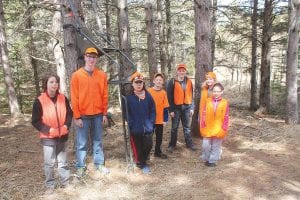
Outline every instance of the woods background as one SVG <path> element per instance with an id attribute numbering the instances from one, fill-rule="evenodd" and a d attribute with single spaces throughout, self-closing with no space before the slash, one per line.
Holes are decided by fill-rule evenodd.
<path id="1" fill-rule="evenodd" d="M 87 39 L 78 33 L 82 31 L 94 40 L 96 45 L 104 49 L 109 54 L 100 58 L 98 66 L 107 72 L 110 82 L 110 102 L 111 106 L 119 104 L 119 84 L 125 91 L 124 84 L 125 80 L 133 71 L 138 70 L 146 74 L 149 79 L 148 86 L 154 73 L 159 71 L 165 74 L 167 79 L 173 76 L 176 68 L 176 64 L 184 62 L 188 65 L 188 74 L 195 82 L 195 99 L 196 105 L 192 128 L 197 129 L 198 101 L 200 97 L 200 86 L 206 72 L 214 70 L 217 74 L 218 80 L 225 84 L 226 88 L 249 96 L 249 102 L 248 107 L 259 114 L 268 113 L 279 115 L 285 118 L 287 123 L 293 124 L 299 122 L 299 91 L 298 87 L 299 67 L 299 32 L 300 0 L 285 1 L 267 0 L 263 1 L 255 0 L 248 1 L 196 0 L 192 1 L 182 0 L 173 1 L 167 0 L 146 1 L 132 0 L 65 0 L 37 1 L 31 0 L 0 0 L 0 40 L 1 54 L 0 65 L 3 69 L 0 73 L 0 105 L 1 113 L 10 113 L 13 118 L 25 113 L 30 113 L 33 100 L 40 94 L 41 78 L 45 72 L 56 71 L 61 78 L 61 91 L 68 96 L 69 80 L 71 73 L 83 64 L 78 58 L 82 55 L 83 50 L 88 44 Z"/>

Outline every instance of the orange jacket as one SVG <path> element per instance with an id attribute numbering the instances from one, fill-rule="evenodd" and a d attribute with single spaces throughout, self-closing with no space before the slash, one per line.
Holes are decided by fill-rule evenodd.
<path id="1" fill-rule="evenodd" d="M 205 137 L 210 137 L 223 138 L 227 135 L 229 123 L 229 105 L 227 100 L 223 99 L 215 100 L 212 98 L 208 98 L 206 101 L 200 117 L 200 131 L 202 136 Z"/>
<path id="2" fill-rule="evenodd" d="M 54 129 L 48 133 L 50 134 L 45 134 L 41 132 L 40 133 L 40 138 L 55 138 L 63 136 L 68 134 L 68 131 L 66 126 L 64 126 L 66 117 L 66 113 L 65 96 L 61 94 L 58 94 L 56 103 L 53 102 L 46 93 L 42 93 L 38 98 L 41 104 L 43 111 L 42 122 L 46 125 Z"/>
<path id="3" fill-rule="evenodd" d="M 164 120 L 164 109 L 169 107 L 169 104 L 166 91 L 162 89 L 163 90 L 156 90 L 153 88 L 149 88 L 148 91 L 151 95 L 155 103 L 156 111 L 156 117 L 155 124 L 163 124 Z"/>
<path id="4" fill-rule="evenodd" d="M 71 81 L 71 101 L 73 112 L 74 119 L 80 118 L 81 115 L 93 115 L 100 114 L 107 115 L 108 99 L 108 90 L 107 79 L 106 75 L 101 69 L 95 68 L 91 76 L 83 67 L 73 73 Z"/>
<path id="5" fill-rule="evenodd" d="M 174 82 L 174 104 L 177 105 L 188 104 L 192 104 L 193 94 L 193 87 L 192 83 L 190 79 L 187 79 L 185 91 L 182 87 L 180 83 L 176 80 Z"/>

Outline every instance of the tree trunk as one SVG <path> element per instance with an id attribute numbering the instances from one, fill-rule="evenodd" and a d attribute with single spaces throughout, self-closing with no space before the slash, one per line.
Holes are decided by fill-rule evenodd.
<path id="1" fill-rule="evenodd" d="M 66 64 L 68 80 L 72 79 L 71 78 L 72 73 L 77 70 L 78 66 L 78 53 L 77 46 L 76 31 L 75 26 L 76 28 L 75 18 L 75 14 L 70 10 L 71 6 L 69 5 L 69 1 L 65 1 L 65 5 L 67 5 L 66 9 L 62 7 L 63 20 L 64 34 L 64 39 L 65 59 L 65 64 Z M 78 11 L 78 6 L 80 2 L 80 0 L 73 0 L 75 6 Z"/>
<path id="2" fill-rule="evenodd" d="M 258 15 L 257 10 L 258 4 L 258 0 L 253 0 L 253 11 L 251 19 L 252 29 L 252 43 L 251 62 L 251 89 L 250 106 L 250 110 L 255 110 L 258 108 L 257 101 L 257 80 L 256 76 L 257 66 L 257 21 Z"/>
<path id="3" fill-rule="evenodd" d="M 147 33 L 147 39 L 148 55 L 149 73 L 150 81 L 152 81 L 154 77 L 155 73 L 157 73 L 158 72 L 157 67 L 157 62 L 155 44 L 156 44 L 155 33 L 154 25 L 153 12 L 153 7 L 152 3 L 149 2 L 145 4 L 145 17 Z"/>
<path id="4" fill-rule="evenodd" d="M 175 52 L 173 48 L 172 50 L 172 39 L 173 41 L 172 32 L 171 14 L 171 9 L 170 0 L 165 0 L 166 12 L 166 33 L 167 31 L 166 39 L 167 47 L 166 51 L 167 59 L 167 67 L 169 76 L 172 72 L 172 69 L 174 65 L 174 58 L 175 58 L 174 54 Z"/>
<path id="5" fill-rule="evenodd" d="M 165 76 L 166 74 L 166 46 L 165 35 L 163 19 L 162 8 L 162 0 L 157 0 L 157 14 L 158 26 L 159 44 L 160 61 L 161 73 L 163 73 Z"/>
<path id="6" fill-rule="evenodd" d="M 212 3 L 213 3 L 212 8 L 212 21 L 211 19 L 212 28 L 211 35 L 212 39 L 211 44 L 212 42 L 211 47 L 211 65 L 214 66 L 215 58 L 215 53 L 216 37 L 217 31 L 216 33 L 217 21 L 217 12 L 218 8 L 217 6 L 218 2 L 217 0 L 213 0 Z"/>
<path id="7" fill-rule="evenodd" d="M 195 68 L 196 74 L 195 72 L 194 102 L 195 106 L 194 113 L 192 121 L 192 134 L 195 136 L 199 136 L 198 116 L 199 112 L 199 104 L 201 96 L 201 84 L 205 79 L 205 73 L 208 71 L 212 71 L 211 58 L 211 43 L 210 39 L 211 35 L 210 20 L 210 9 L 209 11 L 210 4 L 210 0 L 194 0 L 195 16 Z"/>
<path id="8" fill-rule="evenodd" d="M 273 18 L 272 13 L 273 7 L 272 2 L 273 4 L 273 0 L 265 0 L 264 17 L 263 29 L 262 36 L 262 48 L 261 69 L 261 76 L 260 91 L 259 102 L 259 106 L 263 108 L 268 112 L 270 111 L 270 83 L 271 63 L 270 65 L 271 57 L 270 59 L 271 53 L 271 46 L 272 28 L 272 24 Z"/>
<path id="9" fill-rule="evenodd" d="M 10 64 L 9 62 L 7 44 L 5 28 L 5 20 L 4 15 L 3 4 L 2 0 L 0 0 L 0 49 L 1 61 L 3 68 L 3 72 L 4 78 L 9 104 L 10 113 L 12 118 L 16 118 L 21 115 L 21 112 L 18 103 L 13 81 Z"/>
<path id="10" fill-rule="evenodd" d="M 52 32 L 55 38 L 51 39 L 51 44 L 56 66 L 57 75 L 60 77 L 60 91 L 67 96 L 68 96 L 69 92 L 68 87 L 69 80 L 67 75 L 67 71 L 65 65 L 64 57 L 63 52 L 61 45 L 60 39 L 61 37 L 61 31 L 62 19 L 61 12 L 57 11 L 54 11 L 54 14 L 52 20 Z M 60 0 L 55 0 L 54 3 L 58 3 L 59 1 Z M 59 10 L 60 6 L 56 6 L 56 9 Z"/>
<path id="11" fill-rule="evenodd" d="M 298 123 L 299 118 L 298 113 L 298 108 L 297 85 L 297 76 L 298 60 L 299 30 L 300 8 L 300 0 L 290 0 L 291 2 L 289 3 L 290 7 L 289 18 L 289 35 L 288 40 L 287 59 L 286 82 L 286 90 L 287 94 L 286 107 L 286 124 L 294 124 Z"/>
<path id="12" fill-rule="evenodd" d="M 128 13 L 127 0 L 118 0 L 117 2 L 118 14 L 118 28 L 119 46 L 120 50 L 130 59 L 132 59 L 131 45 L 130 36 L 130 29 L 128 17 Z M 127 78 L 136 70 L 130 61 L 123 56 L 119 55 L 120 66 L 123 68 L 118 70 L 120 70 L 120 78 L 122 79 Z M 124 95 L 128 94 L 131 88 L 131 84 L 123 84 L 121 90 L 123 95 Z"/>

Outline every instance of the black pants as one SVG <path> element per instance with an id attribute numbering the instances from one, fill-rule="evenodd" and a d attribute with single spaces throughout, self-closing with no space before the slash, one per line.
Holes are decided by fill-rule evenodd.
<path id="1" fill-rule="evenodd" d="M 146 164 L 147 159 L 150 154 L 150 152 L 152 148 L 152 134 L 132 134 L 130 138 L 131 142 L 131 145 L 135 160 L 137 166 L 141 168 L 145 166 Z"/>
<path id="2" fill-rule="evenodd" d="M 163 125 L 161 124 L 156 124 L 155 127 L 156 140 L 155 149 L 155 154 L 160 154 L 162 153 L 161 148 L 162 141 L 163 137 Z"/>

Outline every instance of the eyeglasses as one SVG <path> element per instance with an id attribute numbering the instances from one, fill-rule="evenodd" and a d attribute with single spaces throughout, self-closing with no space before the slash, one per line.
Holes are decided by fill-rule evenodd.
<path id="1" fill-rule="evenodd" d="M 89 55 L 85 55 L 86 57 L 92 59 L 96 59 L 97 57 L 98 56 Z"/>
<path id="2" fill-rule="evenodd" d="M 143 81 L 134 81 L 134 83 L 139 84 L 143 83 Z"/>

